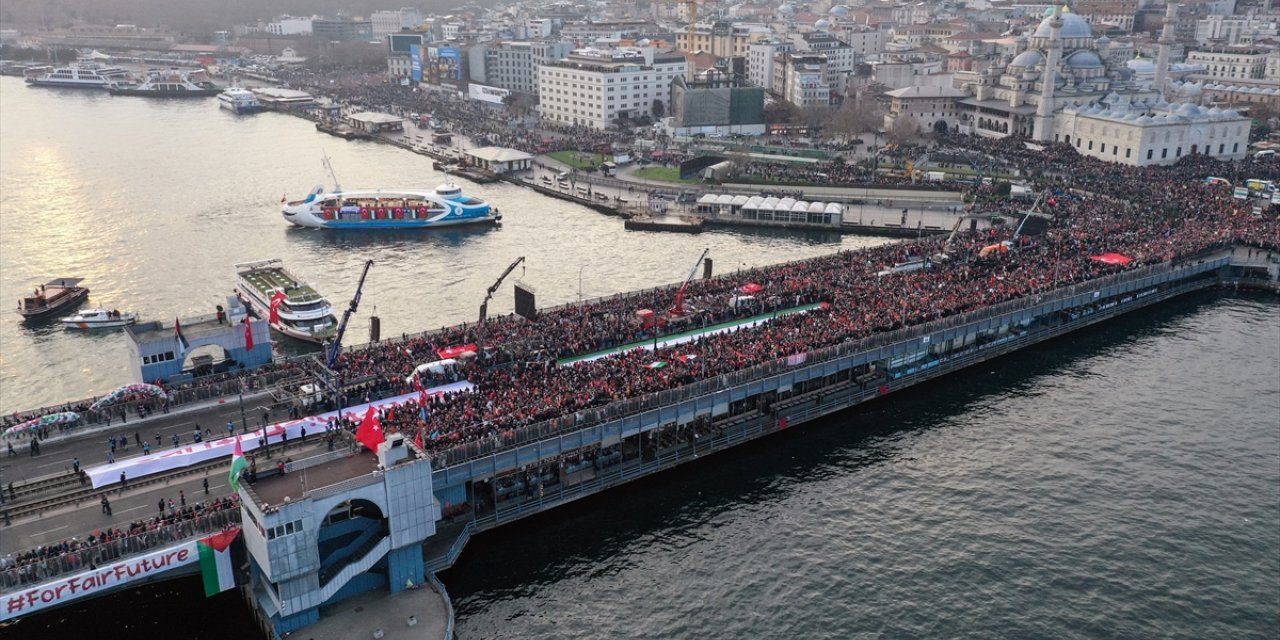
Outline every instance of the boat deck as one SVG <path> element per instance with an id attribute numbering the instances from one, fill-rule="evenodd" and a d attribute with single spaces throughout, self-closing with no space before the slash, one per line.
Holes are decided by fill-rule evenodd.
<path id="1" fill-rule="evenodd" d="M 242 274 L 246 281 L 268 297 L 277 289 L 283 289 L 288 299 L 292 302 L 304 302 L 318 300 L 322 298 L 310 285 L 292 279 L 279 269 L 265 269 L 252 271 Z"/>

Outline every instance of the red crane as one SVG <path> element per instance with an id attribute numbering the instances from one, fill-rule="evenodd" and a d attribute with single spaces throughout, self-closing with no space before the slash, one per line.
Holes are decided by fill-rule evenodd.
<path id="1" fill-rule="evenodd" d="M 684 298 L 687 290 L 696 273 L 698 268 L 706 258 L 709 252 L 709 248 L 705 248 L 701 255 L 676 293 L 674 306 L 669 311 L 669 315 L 674 316 L 681 316 L 685 315 L 684 302 Z"/>

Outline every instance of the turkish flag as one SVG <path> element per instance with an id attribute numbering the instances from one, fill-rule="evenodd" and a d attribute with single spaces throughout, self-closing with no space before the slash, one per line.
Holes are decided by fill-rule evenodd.
<path id="1" fill-rule="evenodd" d="M 280 304 L 286 297 L 284 291 L 276 291 L 271 298 L 270 304 L 269 323 L 273 325 L 279 324 L 278 308 Z"/>
<path id="2" fill-rule="evenodd" d="M 385 440 L 381 425 L 376 415 L 376 410 L 371 404 L 368 408 L 364 417 L 355 434 L 355 438 L 372 451 L 376 451 L 378 445 Z"/>
<path id="3" fill-rule="evenodd" d="M 244 321 L 245 329 L 245 345 L 246 351 L 252 351 L 254 348 L 254 344 L 251 325 L 247 317 Z"/>

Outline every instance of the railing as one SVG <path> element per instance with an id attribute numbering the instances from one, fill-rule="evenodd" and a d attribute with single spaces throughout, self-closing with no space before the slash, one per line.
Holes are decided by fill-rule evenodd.
<path id="1" fill-rule="evenodd" d="M 447 569 L 452 566 L 468 542 L 478 525 L 476 519 L 466 523 L 444 555 L 429 560 L 425 563 L 427 573 L 432 574 L 436 571 Z"/>
<path id="2" fill-rule="evenodd" d="M 455 624 L 455 612 L 451 600 L 445 587 L 435 574 L 434 572 L 428 572 L 427 576 L 430 583 L 436 590 L 443 600 L 446 610 L 446 627 L 443 636 L 443 640 L 453 640 Z"/>
<path id="3" fill-rule="evenodd" d="M 227 526 L 240 523 L 241 519 L 240 508 L 236 507 L 211 512 L 161 528 L 115 539 L 47 558 L 43 558 L 17 566 L 5 567 L 0 573 L 0 588 L 5 592 L 29 585 L 40 584 L 59 575 L 78 572 L 175 543 L 200 535 L 219 532 Z M 8 557 L 1 562 L 11 562 Z"/>
<path id="4" fill-rule="evenodd" d="M 775 360 L 680 387 L 577 412 L 512 430 L 509 435 L 463 444 L 432 455 L 433 468 L 440 469 L 463 463 L 479 457 L 556 435 L 607 422 L 762 379 L 795 368 L 782 360 Z M 1109 286 L 1165 274 L 1190 265 L 1189 258 L 1182 266 L 1164 263 L 1065 286 L 1040 294 L 1010 300 L 980 309 L 864 338 L 818 349 L 807 353 L 806 366 L 825 362 L 981 321 L 1024 309 L 1031 305 L 1044 305 L 1097 291 Z M 1206 260 L 1218 250 L 1210 250 L 1201 255 Z"/>

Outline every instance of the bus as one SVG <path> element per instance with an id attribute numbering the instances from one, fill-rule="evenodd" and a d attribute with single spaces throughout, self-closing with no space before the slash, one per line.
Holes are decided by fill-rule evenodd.
<path id="1" fill-rule="evenodd" d="M 604 162 L 601 166 L 601 171 L 607 176 L 616 176 L 617 168 L 617 164 L 613 162 Z"/>

